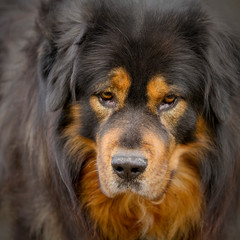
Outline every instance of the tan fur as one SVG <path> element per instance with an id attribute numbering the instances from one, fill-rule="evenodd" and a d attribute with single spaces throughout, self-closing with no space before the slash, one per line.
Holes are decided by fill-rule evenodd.
<path id="1" fill-rule="evenodd" d="M 80 158 L 85 154 L 93 152 L 95 152 L 96 145 L 90 140 L 84 137 L 79 135 L 80 117 L 80 107 L 77 103 L 76 105 L 71 106 L 70 113 L 71 118 L 72 116 L 72 121 L 69 125 L 65 130 L 63 136 L 65 138 L 67 138 L 66 145 L 67 148 L 70 154 L 74 155 L 79 154 L 79 158 Z"/>
<path id="2" fill-rule="evenodd" d="M 117 152 L 118 148 L 118 142 L 121 131 L 119 128 L 115 128 L 115 129 L 108 131 L 101 140 L 101 142 L 98 138 L 97 147 L 97 163 L 99 174 L 99 179 L 101 183 L 101 188 L 102 190 L 107 196 L 112 197 L 115 195 L 114 190 L 116 191 L 117 189 L 115 185 L 113 185 L 115 178 L 115 177 L 112 172 L 111 163 L 112 158 L 115 153 Z"/>
<path id="3" fill-rule="evenodd" d="M 158 76 L 153 78 L 149 81 L 149 82 L 147 86 L 148 105 L 149 109 L 155 114 L 156 114 L 156 108 L 160 102 L 161 102 L 164 97 L 167 92 L 168 94 L 169 89 L 168 85 L 167 85 L 165 80 L 162 76 Z"/>
<path id="4" fill-rule="evenodd" d="M 110 79 L 112 83 L 114 88 L 118 89 L 120 91 L 127 91 L 129 88 L 131 84 L 131 81 L 129 75 L 125 69 L 121 67 L 120 68 L 116 68 L 111 71 L 110 75 Z"/>

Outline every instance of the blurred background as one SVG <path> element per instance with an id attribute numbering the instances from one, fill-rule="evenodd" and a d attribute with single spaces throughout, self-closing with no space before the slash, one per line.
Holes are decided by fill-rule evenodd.
<path id="1" fill-rule="evenodd" d="M 240 0 L 202 0 L 203 3 L 209 8 L 216 18 L 217 19 L 221 22 L 229 26 L 231 29 L 240 33 Z"/>

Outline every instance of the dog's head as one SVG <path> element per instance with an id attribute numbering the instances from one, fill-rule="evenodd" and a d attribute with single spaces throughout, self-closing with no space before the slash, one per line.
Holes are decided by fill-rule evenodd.
<path id="1" fill-rule="evenodd" d="M 178 9 L 168 4 L 161 4 L 145 2 L 138 3 L 126 1 L 120 3 L 108 1 L 104 3 L 72 1 L 52 12 L 52 21 L 43 26 L 46 39 L 42 47 L 39 68 L 40 75 L 45 87 L 47 110 L 64 109 L 60 128 L 74 159 L 82 164 L 80 157 L 85 150 L 91 148 L 96 152 L 96 163 L 100 188 L 106 196 L 112 198 L 118 194 L 131 192 L 150 200 L 157 200 L 163 197 L 175 176 L 181 171 L 186 181 L 196 175 L 200 178 L 200 162 L 194 150 L 210 147 L 209 138 L 214 139 L 214 133 L 210 129 L 213 123 L 218 124 L 228 120 L 231 115 L 231 95 L 233 95 L 238 71 L 237 57 L 234 53 L 237 45 L 230 36 L 220 34 L 195 4 L 190 4 Z M 194 158 L 184 157 L 185 168 L 180 168 L 182 155 L 194 154 Z M 184 182 L 175 180 L 175 184 L 181 187 Z M 79 167 L 70 171 L 78 173 Z M 226 84 L 226 80 L 233 85 Z"/>

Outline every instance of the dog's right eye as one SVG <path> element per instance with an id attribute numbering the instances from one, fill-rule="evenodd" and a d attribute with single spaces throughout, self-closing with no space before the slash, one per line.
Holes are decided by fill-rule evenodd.
<path id="1" fill-rule="evenodd" d="M 162 111 L 171 109 L 176 103 L 178 99 L 179 98 L 175 95 L 172 94 L 170 95 L 165 96 L 165 97 L 159 107 L 159 110 Z"/>
<path id="2" fill-rule="evenodd" d="M 101 92 L 99 95 L 99 101 L 104 107 L 113 108 L 116 106 L 116 103 L 114 95 L 110 92 Z"/>

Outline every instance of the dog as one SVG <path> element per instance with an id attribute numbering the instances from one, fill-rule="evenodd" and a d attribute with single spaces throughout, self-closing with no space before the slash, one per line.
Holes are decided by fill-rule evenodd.
<path id="1" fill-rule="evenodd" d="M 0 179 L 1 201 L 4 225 L 8 230 L 5 239 L 20 239 L 63 240 L 67 239 L 96 240 L 188 240 L 239 239 L 238 212 L 240 144 L 240 96 L 239 92 L 240 78 L 240 39 L 228 30 L 218 26 L 199 2 L 190 0 L 142 0 L 72 0 L 28 1 L 14 0 L 2 2 L 0 45 Z"/>

